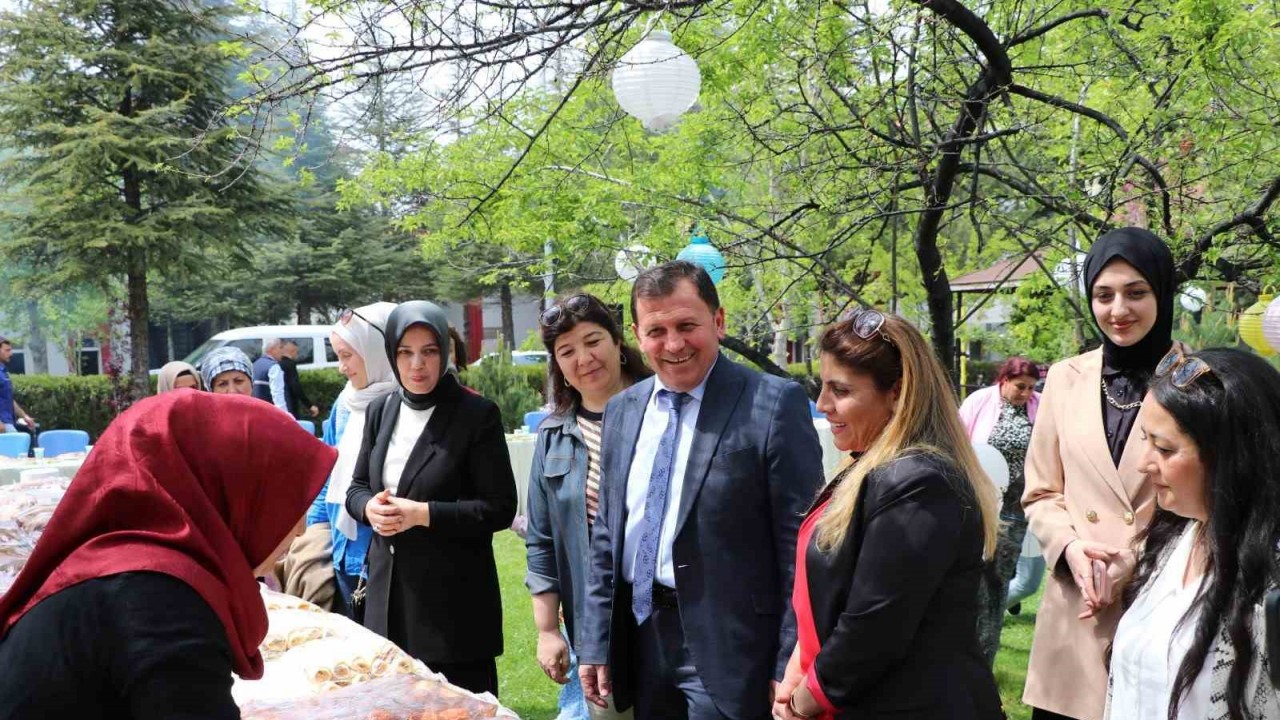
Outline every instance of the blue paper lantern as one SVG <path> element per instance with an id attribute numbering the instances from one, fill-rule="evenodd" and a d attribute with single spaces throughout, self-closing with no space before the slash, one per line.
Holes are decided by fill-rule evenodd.
<path id="1" fill-rule="evenodd" d="M 690 244 L 678 253 L 677 259 L 687 261 L 701 266 L 709 275 L 714 283 L 718 284 L 723 278 L 725 271 L 725 260 L 721 252 L 712 245 L 706 235 L 700 231 L 695 231 L 695 234 L 691 237 Z"/>

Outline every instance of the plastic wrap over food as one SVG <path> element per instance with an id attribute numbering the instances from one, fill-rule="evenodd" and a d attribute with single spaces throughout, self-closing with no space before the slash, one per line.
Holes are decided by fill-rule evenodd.
<path id="1" fill-rule="evenodd" d="M 487 695 L 477 696 L 454 686 L 402 651 L 395 644 L 340 615 L 328 613 L 304 600 L 262 588 L 263 600 L 268 612 L 269 628 L 260 650 L 264 658 L 264 676 L 255 682 L 237 679 L 231 691 L 245 718 L 304 718 L 327 717 L 363 720 L 370 718 L 459 719 L 515 716 Z M 360 697 L 378 703 L 353 705 L 351 700 L 334 705 L 332 700 L 350 696 L 352 690 Z"/>
<path id="2" fill-rule="evenodd" d="M 241 707 L 243 720 L 468 720 L 499 717 L 515 717 L 511 713 L 500 708 L 497 704 L 448 685 L 440 680 L 412 675 L 399 675 L 371 681 L 303 700 L 288 702 L 259 702 L 245 705 Z"/>
<path id="3" fill-rule="evenodd" d="M 8 590 L 29 558 L 38 540 L 54 511 L 64 495 L 70 481 L 62 475 L 33 477 L 15 484 L 0 486 L 0 596 Z"/>

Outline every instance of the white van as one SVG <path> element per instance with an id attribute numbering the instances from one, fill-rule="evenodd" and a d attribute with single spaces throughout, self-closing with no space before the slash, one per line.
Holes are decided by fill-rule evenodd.
<path id="1" fill-rule="evenodd" d="M 273 337 L 296 343 L 299 349 L 297 361 L 299 370 L 338 367 L 338 359 L 329 341 L 332 325 L 279 325 L 275 326 L 258 326 L 228 330 L 217 334 L 191 352 L 184 360 L 199 369 L 202 360 L 213 350 L 225 346 L 233 346 L 242 350 L 251 360 L 255 360 L 262 355 L 265 342 Z"/>

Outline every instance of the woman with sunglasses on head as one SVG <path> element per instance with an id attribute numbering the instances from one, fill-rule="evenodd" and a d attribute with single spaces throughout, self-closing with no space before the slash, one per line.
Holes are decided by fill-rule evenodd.
<path id="1" fill-rule="evenodd" d="M 1138 538 L 1141 551 L 1134 579 L 1124 590 L 1124 611 L 1111 652 L 1108 717 L 1118 720 L 1280 719 L 1280 700 L 1270 682 L 1267 637 L 1264 597 L 1280 583 L 1280 463 L 1274 450 L 1280 435 L 1280 373 L 1258 356 L 1238 350 L 1215 350 L 1186 355 L 1176 347 L 1157 368 L 1139 420 L 1139 466 L 1154 487 L 1157 509 L 1151 523 Z"/>
<path id="2" fill-rule="evenodd" d="M 369 547 L 364 623 L 458 685 L 474 692 L 499 693 L 495 658 L 503 652 L 501 597 L 492 543 L 494 533 L 509 527 L 516 511 L 516 492 L 501 418 L 496 404 L 462 387 L 453 373 L 447 372 L 450 342 L 445 312 L 432 302 L 416 301 L 399 304 L 388 316 L 384 330 L 384 350 L 400 389 L 369 405 L 361 444 L 345 505 L 352 517 L 371 526 L 375 534 Z"/>
<path id="3" fill-rule="evenodd" d="M 552 359 L 548 369 L 555 411 L 540 425 L 529 482 L 528 569 L 526 584 L 533 596 L 534 618 L 538 631 L 537 661 L 550 679 L 565 686 L 560 698 L 561 720 L 611 714 L 585 702 L 560 624 L 562 610 L 570 641 L 585 598 L 590 529 L 597 513 L 600 476 L 601 428 L 605 406 L 616 393 L 651 374 L 639 352 L 624 342 L 621 328 L 610 310 L 596 297 L 579 293 L 553 304 L 540 317 L 542 339 Z"/>
<path id="4" fill-rule="evenodd" d="M 1043 571 L 1043 563 L 1038 557 L 1029 559 L 1020 556 L 1027 529 L 1027 522 L 1021 506 L 1021 499 L 1025 485 L 1023 469 L 1031 432 L 1039 408 L 1040 394 L 1033 389 L 1040 378 L 1040 371 L 1036 364 L 1023 357 L 1010 357 L 998 368 L 995 384 L 976 391 L 968 396 L 958 410 L 971 442 L 991 445 L 1006 459 L 1009 469 L 1009 484 L 1003 494 L 1000 513 L 1001 530 L 996 554 L 986 569 L 982 586 L 983 607 L 979 619 L 978 633 L 984 656 L 993 664 L 999 647 L 1005 609 L 1013 600 L 1006 602 L 1016 570 L 1031 575 L 1029 595 L 1038 589 Z"/>
<path id="5" fill-rule="evenodd" d="M 330 334 L 330 343 L 339 361 L 339 370 L 348 381 L 334 403 L 325 427 L 324 442 L 338 450 L 338 459 L 325 486 L 316 498 L 307 517 L 308 533 L 318 526 L 327 526 L 331 545 L 331 556 L 338 598 L 335 606 L 352 618 L 352 596 L 362 574 L 373 530 L 367 525 L 361 523 L 346 510 L 345 502 L 362 444 L 367 412 L 370 405 L 399 389 L 385 350 L 383 329 L 395 305 L 386 301 L 343 311 Z"/>
<path id="6" fill-rule="evenodd" d="M 1136 423 L 1152 373 L 1173 344 L 1174 261 L 1168 247 L 1157 236 L 1140 228 L 1123 228 L 1106 233 L 1090 248 L 1084 263 L 1084 278 L 1093 316 L 1104 338 L 1101 348 L 1057 363 L 1050 369 L 1027 455 L 1024 506 L 1030 529 L 1039 540 L 1050 573 L 1039 608 L 1023 700 L 1034 709 L 1032 718 L 1098 720 L 1103 716 L 1107 678 L 1104 658 L 1121 614 L 1115 590 L 1127 580 L 1137 559 L 1129 549 L 1133 537 L 1147 526 L 1154 510 L 1153 489 L 1138 463 L 1142 452 Z"/>
<path id="7" fill-rule="evenodd" d="M 863 309 L 829 327 L 820 339 L 822 387 L 817 407 L 830 420 L 835 446 L 850 455 L 814 503 L 798 534 L 793 599 L 799 638 L 773 706 L 776 720 L 800 718 L 993 720 L 1003 717 L 995 680 L 977 642 L 978 592 L 985 558 L 996 550 L 999 502 L 994 486 L 981 468 L 960 420 L 947 375 L 919 331 L 900 317 Z"/>

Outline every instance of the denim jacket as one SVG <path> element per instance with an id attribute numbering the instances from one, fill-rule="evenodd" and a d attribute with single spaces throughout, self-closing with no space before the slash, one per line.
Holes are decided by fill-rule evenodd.
<path id="1" fill-rule="evenodd" d="M 528 496 L 527 571 L 526 584 L 532 594 L 559 593 L 570 643 L 576 646 L 574 618 L 581 617 L 585 600 L 588 567 L 589 537 L 586 512 L 585 486 L 588 467 L 588 452 L 574 413 L 547 417 L 539 428 L 529 481 Z"/>
<path id="2" fill-rule="evenodd" d="M 330 503 L 326 501 L 329 485 L 327 479 L 306 516 L 306 526 L 322 523 L 330 523 L 332 546 L 335 571 L 354 577 L 363 574 L 366 557 L 373 533 L 371 526 L 361 522 L 357 524 L 357 538 L 350 541 L 343 532 L 338 529 L 337 518 L 343 510 L 343 503 Z M 344 432 L 348 429 L 349 409 L 341 401 L 335 402 L 325 426 L 323 441 L 331 447 L 336 447 Z M 350 430 L 358 433 L 364 430 L 360 427 L 355 427 Z"/>

